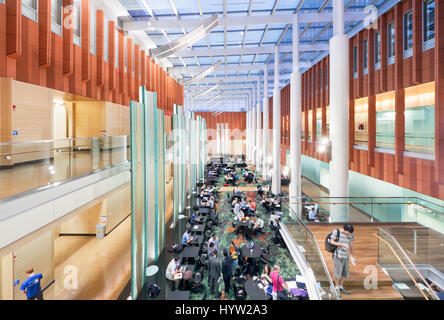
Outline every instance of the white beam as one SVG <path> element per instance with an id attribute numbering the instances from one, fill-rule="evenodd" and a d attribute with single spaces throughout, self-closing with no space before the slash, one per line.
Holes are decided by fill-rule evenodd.
<path id="1" fill-rule="evenodd" d="M 242 76 L 238 77 L 234 76 L 228 76 L 224 77 L 211 77 L 202 79 L 195 82 L 193 83 L 196 84 L 208 84 L 206 85 L 216 84 L 219 80 L 223 79 L 225 83 L 228 82 L 253 82 L 258 81 L 258 77 L 256 76 Z M 290 78 L 290 74 L 283 74 L 278 76 L 279 81 L 283 80 L 289 80 Z M 273 82 L 273 80 L 269 78 L 269 82 Z"/>
<path id="2" fill-rule="evenodd" d="M 207 56 L 215 56 L 238 55 L 270 54 L 274 53 L 276 48 L 275 46 L 270 46 L 266 47 L 254 47 L 240 48 L 242 47 L 223 49 L 225 48 L 215 49 L 199 49 L 183 50 L 180 52 L 176 53 L 171 57 L 179 57 L 184 58 L 184 57 Z M 300 51 L 307 52 L 329 51 L 329 43 L 314 43 L 312 44 L 299 44 Z M 292 52 L 292 46 L 290 45 L 278 46 L 279 53 Z"/>
<path id="3" fill-rule="evenodd" d="M 225 73 L 234 72 L 244 72 L 258 70 L 264 70 L 264 64 L 256 64 L 254 65 L 228 65 L 222 66 L 218 68 L 218 72 L 224 71 Z M 190 66 L 188 67 L 174 67 L 168 68 L 168 72 L 176 74 L 185 73 L 199 73 L 204 71 L 209 66 Z M 282 63 L 280 66 L 280 70 L 289 69 L 287 70 L 292 70 L 292 63 Z M 307 68 L 311 66 L 310 62 L 301 61 L 298 66 L 301 68 Z"/>
<path id="4" fill-rule="evenodd" d="M 122 23 L 122 29 L 125 31 L 141 30 L 146 31 L 162 29 L 165 30 L 170 29 L 195 28 L 206 20 L 201 18 L 191 19 L 174 19 L 165 19 L 154 21 L 128 21 Z M 220 16 L 218 24 L 219 27 L 228 27 L 253 25 L 276 24 L 288 24 L 293 23 L 295 15 L 291 14 L 285 15 L 269 15 L 265 16 L 261 15 L 251 16 L 226 17 Z M 300 23 L 333 22 L 333 13 L 305 13 L 300 15 L 299 19 Z M 368 14 L 363 12 L 349 11 L 345 13 L 345 21 L 363 21 Z"/>

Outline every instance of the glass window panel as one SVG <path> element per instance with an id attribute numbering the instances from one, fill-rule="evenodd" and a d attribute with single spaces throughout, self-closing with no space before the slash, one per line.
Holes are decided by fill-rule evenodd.
<path id="1" fill-rule="evenodd" d="M 313 136 L 313 110 L 309 110 L 308 113 L 308 140 L 312 140 Z"/>
<path id="2" fill-rule="evenodd" d="M 316 111 L 316 140 L 320 140 L 322 137 L 322 108 L 317 108 Z"/>
<path id="3" fill-rule="evenodd" d="M 420 153 L 434 153 L 435 147 L 435 83 L 433 82 L 411 87 L 405 89 L 405 150 Z"/>
<path id="4" fill-rule="evenodd" d="M 61 26 L 62 22 L 62 0 L 51 0 L 51 17 L 52 23 L 56 24 L 60 26 Z"/>
<path id="5" fill-rule="evenodd" d="M 326 109 L 326 133 L 329 138 L 330 121 L 330 106 L 327 106 Z"/>
<path id="6" fill-rule="evenodd" d="M 376 98 L 376 147 L 390 149 L 394 149 L 395 145 L 395 96 L 393 91 L 386 93 L 377 95 Z"/>
<path id="7" fill-rule="evenodd" d="M 364 69 L 367 69 L 368 65 L 368 42 L 366 38 L 364 41 L 363 39 L 363 65 Z"/>
<path id="8" fill-rule="evenodd" d="M 368 145 L 368 97 L 356 100 L 355 101 L 355 136 L 354 145 Z"/>
<path id="9" fill-rule="evenodd" d="M 79 38 L 81 37 L 81 1 L 79 0 L 74 0 L 73 3 L 73 34 Z"/>
<path id="10" fill-rule="evenodd" d="M 353 49 L 353 73 L 356 74 L 357 74 L 357 46 L 354 46 Z"/>
<path id="11" fill-rule="evenodd" d="M 38 20 L 38 4 L 37 0 L 22 0 L 22 13 L 24 16 L 37 22 Z"/>
<path id="12" fill-rule="evenodd" d="M 302 139 L 305 139 L 305 111 L 303 111 L 302 114 L 302 122 L 301 127 L 302 125 L 302 130 L 301 135 Z"/>
<path id="13" fill-rule="evenodd" d="M 423 8 L 424 26 L 423 31 L 424 29 L 424 42 L 426 42 L 435 38 L 435 2 L 434 0 L 429 0 L 424 2 Z"/>
<path id="14" fill-rule="evenodd" d="M 376 32 L 378 33 L 375 33 L 375 43 L 374 50 L 375 50 L 374 54 L 375 60 L 375 64 L 380 63 L 380 32 Z"/>
<path id="15" fill-rule="evenodd" d="M 404 15 L 404 26 L 403 30 L 404 34 L 404 50 L 408 50 L 412 48 L 413 48 L 413 26 L 412 11 L 409 11 L 408 13 Z"/>
<path id="16" fill-rule="evenodd" d="M 91 54 L 95 55 L 96 53 L 96 10 L 92 7 L 91 6 L 90 17 L 90 50 Z"/>
<path id="17" fill-rule="evenodd" d="M 388 56 L 389 58 L 394 57 L 395 53 L 395 27 L 394 22 L 392 22 L 388 24 L 387 30 L 388 48 L 387 47 Z"/>

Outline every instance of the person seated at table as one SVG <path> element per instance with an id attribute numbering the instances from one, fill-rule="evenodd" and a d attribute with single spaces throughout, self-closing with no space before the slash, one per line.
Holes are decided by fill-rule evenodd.
<path id="1" fill-rule="evenodd" d="M 245 216 L 244 211 L 239 208 L 238 212 L 237 213 L 236 217 L 239 222 L 242 221 L 242 220 Z"/>
<path id="2" fill-rule="evenodd" d="M 278 227 L 278 223 L 280 219 L 280 214 L 279 216 L 278 211 L 274 211 L 272 215 L 270 217 L 269 221 L 270 227 L 274 230 Z"/>
<path id="3" fill-rule="evenodd" d="M 249 200 L 249 205 L 253 211 L 254 213 L 256 210 L 256 202 L 252 200 Z"/>
<path id="4" fill-rule="evenodd" d="M 241 211 L 241 207 L 240 203 L 236 200 L 235 199 L 234 209 L 233 207 L 233 212 L 236 216 L 240 213 L 238 212 Z"/>
<path id="5" fill-rule="evenodd" d="M 208 240 L 208 244 L 214 243 L 214 249 L 219 250 L 218 246 L 219 242 L 219 240 L 216 234 L 217 233 L 213 233 L 210 239 Z"/>
<path id="6" fill-rule="evenodd" d="M 182 246 L 190 246 L 190 242 L 193 241 L 193 237 L 191 237 L 191 229 L 187 229 L 183 235 L 182 238 Z"/>
<path id="7" fill-rule="evenodd" d="M 165 277 L 166 275 L 167 282 L 171 291 L 175 291 L 179 284 L 180 280 L 181 279 L 175 279 L 176 275 L 181 274 L 179 259 L 175 256 L 170 262 L 167 267 Z"/>
<path id="8" fill-rule="evenodd" d="M 197 211 L 193 211 L 195 212 L 191 215 L 190 220 L 190 225 L 193 225 L 198 222 L 197 219 L 198 221 L 199 212 Z"/>
<path id="9" fill-rule="evenodd" d="M 264 221 L 259 217 L 258 217 L 252 228 L 252 231 L 255 232 L 258 230 L 262 230 L 264 226 Z"/>
<path id="10" fill-rule="evenodd" d="M 238 205 L 238 199 L 236 198 L 234 198 L 231 203 L 232 208 L 234 209 L 236 205 L 237 203 Z"/>
<path id="11" fill-rule="evenodd" d="M 237 197 L 238 196 L 242 193 L 241 192 L 238 186 L 236 186 L 233 190 L 233 197 Z"/>
<path id="12" fill-rule="evenodd" d="M 261 185 L 257 186 L 257 192 L 259 196 L 259 197 L 263 197 L 262 196 L 264 192 L 263 189 Z"/>
<path id="13" fill-rule="evenodd" d="M 215 200 L 213 196 L 211 196 L 208 201 L 207 201 L 205 206 L 210 208 L 213 209 L 214 209 L 214 204 Z"/>
<path id="14" fill-rule="evenodd" d="M 309 211 L 308 216 L 308 220 L 311 221 L 315 221 L 316 219 L 317 214 L 314 208 L 311 208 Z"/>
<path id="15" fill-rule="evenodd" d="M 260 278 L 265 280 L 270 284 L 274 283 L 273 282 L 270 276 L 271 270 L 271 268 L 269 264 L 265 264 L 264 268 L 264 272 L 265 273 L 261 274 Z"/>

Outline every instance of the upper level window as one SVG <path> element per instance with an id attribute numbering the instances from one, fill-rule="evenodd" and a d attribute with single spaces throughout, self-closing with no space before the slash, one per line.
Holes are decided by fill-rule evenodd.
<path id="1" fill-rule="evenodd" d="M 26 17 L 33 20 L 33 21 L 38 22 L 38 1 L 36 0 L 22 0 L 22 14 Z"/>
<path id="2" fill-rule="evenodd" d="M 107 62 L 109 61 L 109 39 L 108 22 L 105 18 L 104 23 L 104 61 Z"/>
<path id="3" fill-rule="evenodd" d="M 325 89 L 328 90 L 328 68 L 325 68 Z"/>
<path id="4" fill-rule="evenodd" d="M 72 17 L 73 25 L 73 35 L 74 33 L 73 42 L 78 46 L 82 45 L 81 44 L 81 0 L 73 0 L 73 19 Z"/>
<path id="5" fill-rule="evenodd" d="M 353 49 L 353 70 L 354 78 L 357 78 L 357 46 L 354 46 Z"/>
<path id="6" fill-rule="evenodd" d="M 423 7 L 423 29 L 424 35 L 423 33 L 424 45 L 424 50 L 430 49 L 430 48 L 434 47 L 435 30 L 435 26 L 434 22 L 435 18 L 435 1 L 433 0 L 428 0 L 424 2 Z"/>
<path id="7" fill-rule="evenodd" d="M 413 40 L 413 26 L 412 11 L 410 11 L 404 15 L 403 22 L 403 38 L 404 58 L 406 58 L 412 56 Z"/>
<path id="8" fill-rule="evenodd" d="M 366 39 L 364 40 L 363 41 L 363 73 L 366 74 L 368 73 L 368 40 Z"/>
<path id="9" fill-rule="evenodd" d="M 115 29 L 115 38 L 116 36 L 115 43 L 115 67 L 119 67 L 119 33 L 117 29 Z"/>
<path id="10" fill-rule="evenodd" d="M 59 35 L 62 35 L 62 0 L 51 0 L 51 31 Z"/>
<path id="11" fill-rule="evenodd" d="M 92 6 L 90 9 L 90 50 L 91 54 L 96 54 L 96 11 Z"/>
<path id="12" fill-rule="evenodd" d="M 315 70 L 313 79 L 314 83 L 314 87 L 313 85 L 314 89 L 314 92 L 317 92 L 317 73 Z"/>
<path id="13" fill-rule="evenodd" d="M 319 91 L 322 91 L 323 87 L 323 75 L 322 68 L 319 74 L 320 80 L 320 82 L 319 80 L 320 86 Z"/>
<path id="14" fill-rule="evenodd" d="M 378 70 L 380 67 L 380 60 L 381 56 L 380 53 L 380 32 L 376 32 L 374 35 L 374 56 L 375 70 Z"/>
<path id="15" fill-rule="evenodd" d="M 388 45 L 387 49 L 388 59 L 388 64 L 393 64 L 395 60 L 395 27 L 394 22 L 392 22 L 388 24 L 387 31 L 387 35 Z"/>

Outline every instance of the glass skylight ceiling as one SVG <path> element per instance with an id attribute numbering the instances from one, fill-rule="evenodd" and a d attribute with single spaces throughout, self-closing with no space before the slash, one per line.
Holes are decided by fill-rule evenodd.
<path id="1" fill-rule="evenodd" d="M 169 72 L 185 80 L 189 79 L 220 60 L 222 64 L 214 73 L 199 81 L 190 85 L 192 87 L 201 86 L 201 92 L 221 79 L 225 79 L 224 83 L 221 87 L 229 85 L 243 87 L 255 85 L 259 76 L 262 81 L 265 63 L 269 71 L 269 91 L 267 95 L 271 96 L 274 64 L 274 54 L 233 54 L 203 55 L 203 50 L 223 50 L 260 47 L 271 48 L 278 46 L 292 46 L 292 26 L 284 24 L 256 25 L 217 26 L 208 36 L 201 39 L 189 48 L 182 51 L 199 50 L 199 54 L 195 56 L 179 57 L 172 56 L 167 58 L 174 67 Z M 333 0 L 119 0 L 126 9 L 134 21 L 173 20 L 206 19 L 217 13 L 220 18 L 256 16 L 285 15 L 323 12 L 324 13 L 332 12 Z M 304 23 L 299 23 L 300 44 L 328 44 L 329 40 L 333 35 L 332 22 L 315 22 L 310 24 Z M 157 46 L 161 46 L 181 37 L 186 33 L 190 32 L 193 28 L 159 30 L 145 30 L 146 34 Z M 362 12 L 367 5 L 373 5 L 378 8 L 380 14 L 394 6 L 398 1 L 394 0 L 345 0 L 345 10 Z M 280 88 L 289 83 L 291 70 L 292 56 L 291 52 L 280 53 L 281 74 Z M 300 71 L 304 72 L 308 66 L 315 63 L 327 55 L 329 51 L 321 51 L 315 52 L 305 51 L 300 53 L 300 61 L 306 63 Z M 345 30 L 349 35 L 353 35 L 362 28 L 362 21 L 346 21 Z M 256 66 L 248 70 L 244 69 L 249 66 Z M 235 94 L 235 89 L 228 90 Z"/>

